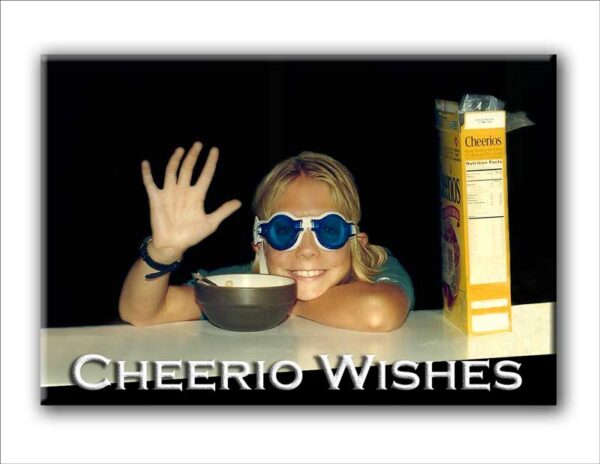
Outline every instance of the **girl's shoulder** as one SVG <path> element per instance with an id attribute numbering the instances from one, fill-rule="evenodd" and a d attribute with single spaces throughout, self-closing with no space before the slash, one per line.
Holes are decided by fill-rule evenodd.
<path id="1" fill-rule="evenodd" d="M 394 257 L 389 249 L 385 248 L 387 255 L 387 259 L 382 265 L 378 274 L 373 277 L 373 282 L 390 283 L 400 286 L 405 292 L 409 300 L 411 310 L 414 305 L 414 298 L 415 300 L 414 290 L 411 278 L 397 258 Z"/>

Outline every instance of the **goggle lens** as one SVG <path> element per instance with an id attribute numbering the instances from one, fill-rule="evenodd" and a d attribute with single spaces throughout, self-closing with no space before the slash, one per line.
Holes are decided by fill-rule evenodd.
<path id="1" fill-rule="evenodd" d="M 339 216 L 335 215 L 330 215 L 318 221 L 313 221 L 313 228 L 320 243 L 330 249 L 339 249 L 344 245 L 351 235 L 346 222 Z"/>
<path id="2" fill-rule="evenodd" d="M 302 228 L 298 226 L 292 218 L 282 215 L 277 215 L 268 223 L 268 227 L 266 231 L 265 237 L 270 245 L 274 248 L 281 251 L 291 248 L 294 244 Z"/>

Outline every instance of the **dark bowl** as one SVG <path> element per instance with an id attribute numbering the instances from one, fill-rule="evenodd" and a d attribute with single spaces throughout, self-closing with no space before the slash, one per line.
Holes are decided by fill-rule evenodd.
<path id="1" fill-rule="evenodd" d="M 293 308 L 297 297 L 297 285 L 294 279 L 282 276 L 263 274 L 222 274 L 207 277 L 218 286 L 212 286 L 200 281 L 195 281 L 195 298 L 203 313 L 210 322 L 223 329 L 234 331 L 259 331 L 272 328 L 284 321 Z"/>

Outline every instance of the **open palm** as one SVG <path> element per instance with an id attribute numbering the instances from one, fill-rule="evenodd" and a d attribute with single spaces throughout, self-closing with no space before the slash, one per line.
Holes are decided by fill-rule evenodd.
<path id="1" fill-rule="evenodd" d="M 222 222 L 242 205 L 239 200 L 228 200 L 212 213 L 207 214 L 204 207 L 205 198 L 216 168 L 219 153 L 216 147 L 211 148 L 206 162 L 196 183 L 192 184 L 192 174 L 203 144 L 195 142 L 184 159 L 185 150 L 181 147 L 176 149 L 169 161 L 165 173 L 165 181 L 162 189 L 158 188 L 153 179 L 149 162 L 145 160 L 142 164 L 142 177 L 149 198 L 152 233 L 152 242 L 154 250 L 163 257 L 177 260 L 186 250 L 202 241 L 216 230 Z"/>

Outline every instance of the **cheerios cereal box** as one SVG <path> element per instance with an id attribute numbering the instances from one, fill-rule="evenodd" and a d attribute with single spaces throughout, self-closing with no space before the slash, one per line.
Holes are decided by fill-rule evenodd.
<path id="1" fill-rule="evenodd" d="M 468 334 L 485 334 L 511 330 L 510 256 L 508 218 L 506 149 L 506 115 L 504 111 L 484 111 L 460 112 L 458 102 L 436 100 L 436 123 L 440 138 L 440 156 L 442 272 L 443 314 L 453 323 Z"/>

